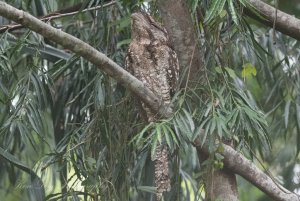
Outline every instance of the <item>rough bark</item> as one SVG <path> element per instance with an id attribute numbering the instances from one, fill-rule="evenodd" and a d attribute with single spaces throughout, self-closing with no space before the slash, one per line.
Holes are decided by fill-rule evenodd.
<path id="1" fill-rule="evenodd" d="M 42 22 L 30 15 L 10 6 L 4 2 L 0 2 L 0 15 L 22 24 L 32 30 L 37 32 L 55 42 L 85 58 L 99 67 L 99 69 L 105 72 L 109 75 L 114 78 L 138 96 L 156 111 L 160 114 L 165 115 L 165 111 L 170 111 L 163 105 L 159 105 L 159 99 L 138 80 L 107 57 L 82 41 L 72 36 L 54 28 Z M 230 147 L 224 144 L 224 152 L 220 153 L 224 156 L 224 161 L 225 167 L 231 170 L 231 171 L 240 175 L 258 187 L 275 200 L 289 200 L 293 201 L 300 200 L 299 196 L 287 190 L 278 184 L 272 179 L 261 171 L 252 163 L 240 154 Z M 204 146 L 200 146 L 200 144 L 196 142 L 196 146 L 203 154 L 207 154 L 208 150 L 204 142 Z M 152 106 L 157 105 L 161 106 L 159 107 Z"/>
<path id="2" fill-rule="evenodd" d="M 193 86 L 193 83 L 197 83 L 197 84 L 205 82 L 204 70 L 203 54 L 200 50 L 197 37 L 196 36 L 194 26 L 189 9 L 188 8 L 186 0 L 158 0 L 158 7 L 161 14 L 164 25 L 169 33 L 171 42 L 178 56 L 179 61 L 180 65 L 181 73 L 185 73 L 185 79 L 181 86 L 185 86 L 186 82 L 188 82 L 189 86 Z"/>
<path id="3" fill-rule="evenodd" d="M 231 171 L 227 169 L 223 169 L 221 170 L 214 170 L 211 174 L 205 181 L 205 192 L 206 192 L 205 196 L 205 200 L 212 201 L 216 200 L 229 201 L 239 201 L 238 195 L 237 184 L 235 174 Z"/>
<path id="4" fill-rule="evenodd" d="M 156 154 L 154 162 L 155 162 L 155 174 L 156 194 L 156 201 L 161 201 L 163 196 L 163 193 L 171 190 L 171 185 L 169 169 L 169 157 L 168 148 L 166 145 L 160 144 L 159 144 L 156 149 Z"/>
<path id="5" fill-rule="evenodd" d="M 223 144 L 224 152 L 219 154 L 225 156 L 223 161 L 226 169 L 237 174 L 241 176 L 253 184 L 258 188 L 264 192 L 274 200 L 283 201 L 300 201 L 300 196 L 292 192 L 290 192 L 269 176 L 256 167 L 254 163 L 247 159 L 240 153 L 235 150 L 231 147 L 227 145 Z M 206 154 L 209 154 L 208 148 L 208 144 L 204 143 L 202 147 L 200 141 L 196 139 L 195 146 L 199 152 Z"/>
<path id="6" fill-rule="evenodd" d="M 172 91 L 176 89 L 179 71 L 179 64 L 177 56 L 174 50 L 168 45 L 170 44 L 168 36 L 161 24 L 156 22 L 152 17 L 143 13 L 133 13 L 131 16 L 131 42 L 128 49 L 125 65 L 129 72 L 144 83 L 148 87 L 157 95 L 162 98 L 165 104 L 170 104 L 171 102 Z M 159 144 L 156 149 L 155 164 L 155 176 L 156 196 L 156 200 L 160 201 L 164 192 L 169 191 L 171 187 L 170 183 L 171 183 L 168 164 L 169 164 L 168 147 L 163 143 L 157 143 Z M 141 115 L 146 113 L 148 123 L 155 122 L 159 120 L 154 112 L 143 103 L 141 103 L 143 110 L 140 111 Z"/>
<path id="7" fill-rule="evenodd" d="M 182 83 L 184 88 L 187 81 L 189 87 L 193 87 L 193 84 L 205 84 L 206 79 L 204 74 L 205 68 L 203 60 L 203 54 L 200 50 L 197 37 L 195 33 L 194 25 L 186 0 L 159 0 L 158 5 L 164 24 L 170 36 L 171 41 L 178 56 L 180 64 L 181 72 L 185 72 L 186 68 L 185 81 Z M 216 198 L 222 200 L 234 201 L 238 200 L 238 196 L 237 185 L 234 173 L 229 171 L 219 170 L 214 172 L 212 177 L 204 177 L 206 196 L 206 200 L 215 200 Z M 199 157 L 203 155 L 203 153 L 198 153 Z"/>
<path id="8" fill-rule="evenodd" d="M 281 32 L 282 33 L 294 38 L 298 40 L 300 40 L 300 20 L 290 15 L 279 10 L 277 10 L 277 17 L 276 14 L 276 8 L 273 7 L 259 0 L 249 0 L 249 1 L 255 9 L 263 18 L 259 17 L 249 9 L 245 9 L 245 14 L 254 19 L 270 27 L 273 27 L 274 20 L 275 22 L 275 29 Z"/>

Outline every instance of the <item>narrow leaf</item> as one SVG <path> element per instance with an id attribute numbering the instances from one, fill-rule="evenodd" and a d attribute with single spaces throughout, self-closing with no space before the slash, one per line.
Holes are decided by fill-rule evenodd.
<path id="1" fill-rule="evenodd" d="M 29 174 L 31 179 L 30 180 L 30 187 L 31 195 L 36 201 L 45 200 L 45 191 L 44 186 L 42 180 L 38 177 L 34 171 L 25 165 L 20 162 L 17 158 L 5 150 L 1 147 L 0 148 L 0 156 L 5 160 L 23 171 Z"/>
<path id="2" fill-rule="evenodd" d="M 287 129 L 289 117 L 289 113 L 291 101 L 291 99 L 287 100 L 285 107 L 284 114 L 284 118 L 285 126 Z"/>

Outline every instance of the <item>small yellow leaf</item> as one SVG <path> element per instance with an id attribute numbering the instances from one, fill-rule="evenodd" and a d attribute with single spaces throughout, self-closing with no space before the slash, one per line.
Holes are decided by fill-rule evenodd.
<path id="1" fill-rule="evenodd" d="M 255 66 L 250 63 L 247 63 L 243 65 L 242 76 L 243 78 L 253 76 L 251 75 L 256 76 L 257 72 L 256 68 L 255 67 Z"/>

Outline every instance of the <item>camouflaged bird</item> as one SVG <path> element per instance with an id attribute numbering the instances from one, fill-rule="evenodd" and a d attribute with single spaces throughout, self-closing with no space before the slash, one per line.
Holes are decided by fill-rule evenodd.
<path id="1" fill-rule="evenodd" d="M 142 82 L 148 88 L 155 94 L 163 100 L 164 104 L 170 105 L 172 95 L 176 89 L 179 71 L 179 65 L 176 53 L 171 47 L 166 29 L 159 23 L 154 21 L 152 17 L 144 13 L 134 13 L 132 16 L 131 34 L 132 36 L 132 40 L 129 47 L 125 65 L 129 72 Z M 168 147 L 162 144 L 159 144 L 156 149 L 155 160 L 155 173 L 156 195 L 156 200 L 160 201 L 162 197 L 163 192 L 170 190 L 170 183 L 168 161 Z M 154 111 L 153 111 L 144 103 L 142 103 L 142 107 L 149 123 L 157 121 L 159 118 Z"/>

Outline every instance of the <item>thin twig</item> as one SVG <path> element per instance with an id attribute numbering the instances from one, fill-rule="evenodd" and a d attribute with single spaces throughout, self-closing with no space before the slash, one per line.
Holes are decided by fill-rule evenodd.
<path id="1" fill-rule="evenodd" d="M 272 26 L 273 30 L 273 44 L 276 44 L 276 33 L 275 35 L 276 27 L 277 16 L 278 4 L 278 0 L 275 1 L 275 7 L 276 5 L 275 10 L 275 14 L 273 22 L 273 28 Z"/>
<path id="2" fill-rule="evenodd" d="M 116 1 L 112 1 L 108 3 L 103 5 L 93 7 L 85 9 L 84 9 L 81 11 L 76 11 L 68 13 L 59 14 L 59 13 L 57 14 L 53 13 L 55 14 L 48 17 L 45 17 L 40 20 L 44 20 L 43 21 L 51 20 L 63 17 L 74 15 L 80 13 L 89 11 L 96 10 L 110 6 L 116 3 Z"/>
<path id="3" fill-rule="evenodd" d="M 106 4 L 89 8 L 85 9 L 84 9 L 81 11 L 77 11 L 66 13 L 52 13 L 46 16 L 40 18 L 41 21 L 48 22 L 52 20 L 68 16 L 76 15 L 76 14 L 85 12 L 90 11 L 96 10 L 110 6 L 116 3 L 116 1 L 112 1 Z M 14 29 L 12 30 L 23 28 L 24 26 L 20 24 L 14 24 L 12 25 L 4 25 L 0 26 L 0 33 L 2 33 L 8 30 Z"/>

